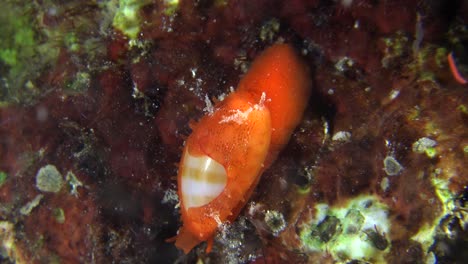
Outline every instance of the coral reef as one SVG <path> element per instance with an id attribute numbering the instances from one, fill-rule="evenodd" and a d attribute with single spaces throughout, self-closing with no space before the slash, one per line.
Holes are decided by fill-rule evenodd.
<path id="1" fill-rule="evenodd" d="M 11 263 L 428 263 L 463 263 L 467 259 L 468 231 L 468 89 L 457 77 L 468 78 L 468 1 L 382 1 L 360 0 L 333 1 L 303 0 L 280 1 L 248 0 L 56 1 L 52 0 L 23 2 L 8 0 L 3 5 L 9 12 L 0 13 L 0 229 L 0 262 Z M 184 142 L 191 131 L 190 123 L 199 119 L 214 101 L 221 101 L 233 90 L 256 56 L 274 43 L 290 43 L 312 70 L 312 95 L 304 116 L 288 144 L 262 178 L 247 205 L 232 225 L 222 224 L 209 255 L 203 243 L 186 255 L 165 240 L 175 235 L 181 224 L 176 189 L 177 166 Z"/>

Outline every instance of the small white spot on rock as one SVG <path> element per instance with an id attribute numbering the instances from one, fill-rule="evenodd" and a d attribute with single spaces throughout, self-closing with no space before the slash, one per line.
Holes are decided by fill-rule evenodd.
<path id="1" fill-rule="evenodd" d="M 332 138 L 333 141 L 349 142 L 351 138 L 351 133 L 346 131 L 340 131 L 336 133 L 335 133 Z"/>
<path id="2" fill-rule="evenodd" d="M 48 164 L 40 169 L 37 173 L 36 176 L 36 186 L 40 191 L 47 192 L 52 192 L 54 193 L 59 192 L 62 187 L 63 183 L 63 177 L 54 165 Z"/>
<path id="3" fill-rule="evenodd" d="M 400 95 L 400 90 L 392 90 L 389 95 L 389 99 L 392 100 L 393 100 L 398 97 L 399 93 Z"/>
<path id="4" fill-rule="evenodd" d="M 210 115 L 212 115 L 214 113 L 214 109 L 213 105 L 211 101 L 208 97 L 209 96 L 205 95 L 205 103 L 206 105 L 204 109 L 202 110 L 208 113 Z"/>
<path id="5" fill-rule="evenodd" d="M 276 236 L 286 228 L 286 222 L 283 215 L 280 212 L 272 210 L 268 210 L 265 214 L 265 216 L 264 220 L 269 228 L 272 232 L 274 236 Z"/>
<path id="6" fill-rule="evenodd" d="M 384 171 L 385 171 L 387 175 L 392 176 L 398 175 L 402 170 L 403 168 L 400 164 L 395 158 L 391 156 L 387 156 L 384 160 L 383 162 L 384 164 Z"/>
<path id="7" fill-rule="evenodd" d="M 429 148 L 431 148 L 437 145 L 437 143 L 436 141 L 426 137 L 422 137 L 415 142 L 413 143 L 412 148 L 413 152 L 419 153 L 423 153 Z"/>
<path id="8" fill-rule="evenodd" d="M 29 215 L 34 208 L 38 206 L 41 201 L 43 197 L 43 195 L 42 194 L 38 194 L 33 200 L 27 203 L 27 204 L 20 208 L 20 213 L 23 215 Z"/>
<path id="9" fill-rule="evenodd" d="M 343 7 L 348 8 L 352 5 L 353 0 L 341 0 L 341 3 Z"/>
<path id="10" fill-rule="evenodd" d="M 45 122 L 48 118 L 48 109 L 44 106 L 41 105 L 37 107 L 36 112 L 36 119 L 40 122 Z"/>
<path id="11" fill-rule="evenodd" d="M 386 176 L 385 178 L 383 178 L 380 184 L 381 188 L 383 191 L 387 191 L 389 187 L 390 183 L 389 184 L 389 180 Z"/>
<path id="12" fill-rule="evenodd" d="M 162 201 L 162 204 L 170 203 L 171 204 L 177 204 L 179 202 L 179 198 L 177 193 L 176 191 L 172 189 L 168 189 L 164 194 Z"/>

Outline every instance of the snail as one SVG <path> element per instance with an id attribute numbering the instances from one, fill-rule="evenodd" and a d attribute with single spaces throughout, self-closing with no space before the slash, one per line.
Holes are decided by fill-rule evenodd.
<path id="1" fill-rule="evenodd" d="M 264 51 L 253 63 L 250 69 L 241 80 L 236 90 L 214 106 L 214 110 L 203 117 L 192 128 L 192 132 L 186 141 L 178 171 L 178 193 L 180 198 L 182 225 L 177 235 L 168 241 L 175 241 L 175 245 L 186 253 L 203 241 L 208 241 L 207 252 L 211 251 L 214 236 L 220 224 L 234 221 L 247 202 L 260 179 L 261 174 L 273 163 L 279 153 L 288 142 L 293 131 L 301 120 L 309 99 L 311 82 L 308 69 L 289 44 L 275 44 Z"/>

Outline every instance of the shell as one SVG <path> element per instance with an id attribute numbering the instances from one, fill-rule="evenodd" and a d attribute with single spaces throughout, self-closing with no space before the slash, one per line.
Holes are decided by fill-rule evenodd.
<path id="1" fill-rule="evenodd" d="M 213 159 L 205 155 L 198 157 L 191 155 L 187 147 L 186 148 L 181 168 L 181 192 L 183 201 L 186 209 L 203 206 L 209 203 L 217 197 L 225 189 L 227 181 L 227 174 L 224 167 Z"/>
<path id="2" fill-rule="evenodd" d="M 247 93 L 239 93 L 235 92 L 216 107 L 213 113 L 202 118 L 187 139 L 180 165 L 178 178 L 180 203 L 183 225 L 180 229 L 175 241 L 176 246 L 183 249 L 186 254 L 196 245 L 203 241 L 208 241 L 207 252 L 211 247 L 213 237 L 220 224 L 232 221 L 238 214 L 254 189 L 264 168 L 263 164 L 267 156 L 271 137 L 271 117 L 268 109 L 263 106 L 261 97 L 256 98 Z M 203 168 L 207 162 L 214 164 L 218 164 L 225 170 L 227 178 L 225 187 L 217 197 L 213 198 L 221 188 L 211 188 L 210 198 L 203 201 L 186 200 L 185 193 L 201 193 L 201 190 L 189 189 L 200 187 L 195 185 L 183 184 L 189 182 L 185 179 L 187 168 L 197 165 L 196 170 L 208 172 L 213 172 Z M 198 175 L 193 177 L 208 179 L 212 176 Z M 209 199 L 213 199 L 203 206 Z"/>
<path id="3" fill-rule="evenodd" d="M 178 179 L 181 214 L 183 224 L 176 237 L 167 241 L 175 241 L 175 245 L 186 253 L 199 243 L 207 241 L 207 253 L 211 250 L 215 234 L 221 224 L 233 222 L 247 202 L 260 179 L 261 173 L 271 165 L 281 150 L 287 143 L 294 129 L 300 122 L 310 94 L 311 82 L 307 68 L 289 45 L 277 44 L 267 50 L 255 60 L 249 71 L 242 79 L 237 90 L 215 105 L 214 110 L 204 117 L 194 126 L 191 134 L 187 139 L 179 168 Z"/>

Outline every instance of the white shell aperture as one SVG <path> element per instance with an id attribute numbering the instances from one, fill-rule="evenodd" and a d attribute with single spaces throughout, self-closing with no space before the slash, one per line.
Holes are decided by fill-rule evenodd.
<path id="1" fill-rule="evenodd" d="M 226 186 L 227 180 L 227 174 L 224 167 L 213 159 L 207 156 L 202 156 L 198 157 L 190 155 L 188 148 L 186 148 L 181 168 L 181 185 L 182 201 L 186 209 L 193 207 L 199 207 L 209 203 L 222 193 Z"/>

